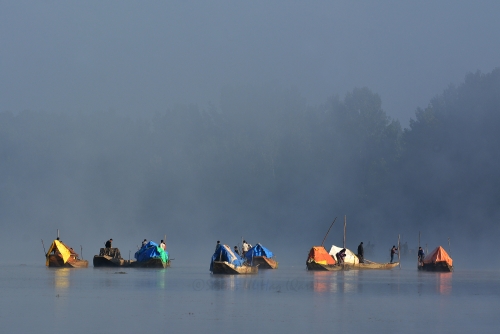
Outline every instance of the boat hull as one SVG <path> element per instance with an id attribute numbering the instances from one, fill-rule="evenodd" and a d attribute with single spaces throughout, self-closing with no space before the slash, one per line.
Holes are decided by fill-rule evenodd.
<path id="1" fill-rule="evenodd" d="M 307 269 L 313 271 L 329 271 L 352 270 L 390 270 L 398 266 L 399 264 L 398 262 L 392 263 L 364 263 L 352 264 L 334 265 L 322 264 L 312 261 L 310 262 L 306 262 Z"/>
<path id="2" fill-rule="evenodd" d="M 164 262 L 161 259 L 157 258 L 153 258 L 146 261 L 140 261 L 142 262 L 134 261 L 130 262 L 129 266 L 131 267 L 138 268 L 165 268 L 170 267 L 170 261 Z"/>
<path id="3" fill-rule="evenodd" d="M 240 274 L 257 274 L 258 272 L 258 267 L 256 266 L 243 266 L 237 267 L 225 261 L 215 261 L 213 262 L 212 273 L 215 274 L 227 274 L 231 275 Z"/>
<path id="4" fill-rule="evenodd" d="M 435 272 L 452 272 L 453 270 L 453 266 L 450 266 L 447 262 L 443 261 L 438 261 L 440 262 L 430 263 L 425 263 L 422 265 L 417 267 L 420 270 Z"/>
<path id="5" fill-rule="evenodd" d="M 266 256 L 257 256 L 252 258 L 252 262 L 253 266 L 258 266 L 259 269 L 277 269 L 278 267 L 278 262 L 273 259 L 265 257 Z"/>
<path id="6" fill-rule="evenodd" d="M 62 258 L 59 254 L 51 254 L 49 255 L 48 256 L 48 267 L 52 267 L 71 268 L 87 268 L 88 266 L 88 262 L 87 260 L 83 260 L 71 258 L 70 257 L 66 263 L 65 264 Z"/>
<path id="7" fill-rule="evenodd" d="M 95 255 L 93 259 L 93 266 L 96 267 L 126 267 L 130 266 L 131 262 L 132 261 L 121 259 L 119 259 L 113 258 L 109 256 L 101 256 Z"/>

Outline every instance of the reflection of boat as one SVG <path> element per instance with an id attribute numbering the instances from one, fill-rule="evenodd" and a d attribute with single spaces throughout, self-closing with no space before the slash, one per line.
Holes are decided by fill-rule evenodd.
<path id="1" fill-rule="evenodd" d="M 165 268 L 170 266 L 170 261 L 167 252 L 157 244 L 151 241 L 140 248 L 134 255 L 136 261 L 129 262 L 131 267 L 142 268 Z"/>
<path id="2" fill-rule="evenodd" d="M 131 262 L 130 260 L 124 260 L 121 256 L 120 252 L 118 248 L 100 248 L 100 252 L 99 255 L 95 255 L 93 259 L 93 263 L 94 267 L 123 267 L 130 266 Z"/>
<path id="3" fill-rule="evenodd" d="M 252 266 L 257 266 L 261 269 L 278 269 L 278 262 L 274 259 L 274 255 L 271 251 L 264 247 L 259 243 L 248 250 L 245 255 L 247 262 L 252 264 Z"/>
<path id="4" fill-rule="evenodd" d="M 453 271 L 453 261 L 446 251 L 445 251 L 443 247 L 439 246 L 425 257 L 421 265 L 417 266 L 419 270 L 434 271 L 445 272 L 449 272 Z"/>
<path id="5" fill-rule="evenodd" d="M 237 254 L 233 252 L 229 246 L 225 245 L 221 245 L 217 247 L 217 248 L 214 254 L 213 254 L 210 266 L 210 271 L 214 274 L 258 274 L 258 266 L 250 266 L 245 263 L 244 259 Z"/>
<path id="6" fill-rule="evenodd" d="M 61 241 L 56 239 L 51 245 L 46 255 L 46 266 L 51 267 L 60 267 L 83 268 L 88 268 L 88 261 L 79 258 L 79 256 L 72 248 L 68 247 Z"/>

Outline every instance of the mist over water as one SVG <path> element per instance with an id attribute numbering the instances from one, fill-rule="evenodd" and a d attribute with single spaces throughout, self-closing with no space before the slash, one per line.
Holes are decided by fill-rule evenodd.
<path id="1" fill-rule="evenodd" d="M 224 328 L 231 332 L 332 330 L 395 332 L 405 325 L 408 332 L 429 332 L 420 321 L 431 318 L 435 332 L 472 330 L 488 332 L 498 324 L 492 312 L 498 308 L 497 270 L 500 259 L 494 255 L 500 236 L 500 134 L 500 45 L 497 41 L 499 1 L 407 4 L 379 1 L 291 3 L 286 1 L 239 3 L 225 1 L 136 3 L 1 1 L 0 10 L 0 249 L 4 255 L 0 261 L 0 329 L 28 333 L 45 328 L 86 332 L 113 332 L 109 319 L 121 319 L 118 331 L 144 331 L 144 319 L 156 330 L 214 332 Z M 441 244 L 454 259 L 455 273 L 432 275 L 417 272 L 415 253 L 402 257 L 402 269 L 385 272 L 306 273 L 305 263 L 310 247 L 320 245 L 333 219 L 337 218 L 323 246 L 342 245 L 346 218 L 346 247 L 354 251 L 361 241 L 375 245 L 367 259 L 388 263 L 392 245 L 400 240 L 415 252 L 419 243 L 429 252 Z M 125 274 L 109 270 L 52 270 L 44 267 L 44 253 L 59 231 L 61 239 L 89 262 L 110 237 L 125 259 L 133 258 L 142 240 L 166 241 L 173 268 L 156 271 L 125 270 Z M 233 248 L 244 240 L 264 245 L 275 253 L 281 268 L 252 277 L 214 277 L 209 274 L 209 264 L 217 239 Z M 35 320 L 24 322 L 27 313 Z"/>

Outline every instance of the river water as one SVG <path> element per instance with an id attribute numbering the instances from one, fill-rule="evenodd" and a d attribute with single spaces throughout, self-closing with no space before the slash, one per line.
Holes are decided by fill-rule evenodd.
<path id="1" fill-rule="evenodd" d="M 0 333 L 139 333 L 147 331 L 154 333 L 248 333 L 258 331 L 284 333 L 330 332 L 353 333 L 498 333 L 500 326 L 500 271 L 456 271 L 452 273 L 436 273 L 420 272 L 410 267 L 388 271 L 307 272 L 304 266 L 284 266 L 276 270 L 262 270 L 255 276 L 227 276 L 211 275 L 207 266 L 177 266 L 166 269 L 137 269 L 121 268 L 53 269 L 38 265 L 0 265 Z"/>

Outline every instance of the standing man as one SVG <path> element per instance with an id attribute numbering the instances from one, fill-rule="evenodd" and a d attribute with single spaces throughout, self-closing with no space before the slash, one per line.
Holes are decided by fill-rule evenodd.
<path id="1" fill-rule="evenodd" d="M 105 248 L 112 248 L 112 243 L 113 239 L 111 237 L 109 240 L 105 242 Z"/>
<path id="2" fill-rule="evenodd" d="M 234 252 L 239 255 L 241 256 L 240 251 L 239 252 L 238 246 L 234 246 Z"/>
<path id="3" fill-rule="evenodd" d="M 142 247 L 146 245 L 148 243 L 147 240 L 148 239 L 144 239 L 142 243 Z"/>
<path id="4" fill-rule="evenodd" d="M 391 258 L 390 263 L 393 263 L 393 258 L 395 254 L 398 254 L 398 249 L 394 244 L 391 250 Z"/>
<path id="5" fill-rule="evenodd" d="M 359 259 L 359 263 L 364 263 L 364 255 L 363 242 L 361 242 L 358 247 L 357 254 L 357 255 Z"/>
<path id="6" fill-rule="evenodd" d="M 424 265 L 423 264 L 423 262 L 425 255 L 423 250 L 422 247 L 419 247 L 418 254 L 418 261 L 420 266 Z"/>
<path id="7" fill-rule="evenodd" d="M 243 240 L 242 251 L 242 255 L 244 258 L 246 254 L 249 249 L 250 248 L 248 242 L 247 244 L 246 240 Z"/>
<path id="8" fill-rule="evenodd" d="M 164 240 L 161 240 L 160 245 L 160 246 L 165 252 L 166 248 L 166 243 L 165 245 Z"/>
<path id="9" fill-rule="evenodd" d="M 216 250 L 217 252 L 217 250 L 220 246 L 220 241 L 218 240 L 216 244 L 215 252 Z"/>

